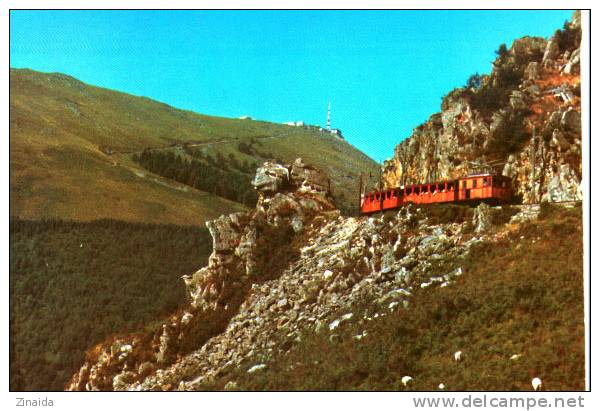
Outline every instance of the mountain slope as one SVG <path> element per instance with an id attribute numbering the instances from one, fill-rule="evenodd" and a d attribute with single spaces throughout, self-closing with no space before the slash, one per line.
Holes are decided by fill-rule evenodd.
<path id="1" fill-rule="evenodd" d="M 287 126 L 264 122 L 213 117 L 182 110 L 148 99 L 88 85 L 64 74 L 46 74 L 24 69 L 10 69 L 10 170 L 11 216 L 30 219 L 49 217 L 85 221 L 103 218 L 111 218 L 130 221 L 200 225 L 220 215 L 245 209 L 241 204 L 150 173 L 132 160 L 133 155 L 149 148 L 157 150 L 179 150 L 185 145 L 194 146 L 213 159 L 230 155 L 251 165 L 262 163 L 263 155 L 290 161 L 299 156 L 329 171 L 339 205 L 349 207 L 353 202 L 357 176 L 360 171 L 377 173 L 376 163 L 346 142 L 314 129 Z M 258 148 L 249 154 L 239 151 L 240 142 L 253 145 Z"/>
<path id="2" fill-rule="evenodd" d="M 435 390 L 442 381 L 451 390 L 531 390 L 531 378 L 540 376 L 549 390 L 583 390 L 585 383 L 581 206 L 523 205 L 471 207 L 446 205 L 417 208 L 412 206 L 369 217 L 343 217 L 332 205 L 317 173 L 304 171 L 301 164 L 288 176 L 279 165 L 266 163 L 259 171 L 261 180 L 268 181 L 255 209 L 222 217 L 208 224 L 214 247 L 207 266 L 184 278 L 190 302 L 162 322 L 133 334 L 110 338 L 88 350 L 83 366 L 73 376 L 67 388 L 73 390 L 212 390 L 216 389 L 285 390 L 392 390 L 402 389 Z M 411 375 L 415 380 L 406 388 L 401 383 L 403 375 Z M 464 360 L 457 364 L 452 354 L 463 350 Z"/>
<path id="3" fill-rule="evenodd" d="M 126 223 L 121 221 L 101 220 L 90 222 L 68 222 L 55 220 L 35 221 L 10 220 L 10 390 L 25 391 L 60 390 L 84 359 L 84 351 L 79 347 L 88 346 L 111 335 L 132 331 L 169 313 L 186 300 L 183 284 L 176 286 L 181 276 L 190 273 L 199 265 L 205 264 L 211 251 L 211 238 L 206 228 L 157 224 Z"/>

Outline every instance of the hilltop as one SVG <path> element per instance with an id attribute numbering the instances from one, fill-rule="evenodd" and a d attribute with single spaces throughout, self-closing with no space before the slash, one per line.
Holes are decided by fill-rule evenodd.
<path id="1" fill-rule="evenodd" d="M 175 108 L 153 100 L 89 85 L 67 75 L 56 73 L 42 73 L 24 69 L 10 69 L 10 210 L 11 216 L 28 219 L 51 218 L 85 221 L 107 218 L 136 222 L 169 223 L 184 225 L 199 225 L 220 215 L 243 210 L 255 201 L 244 198 L 252 195 L 250 181 L 256 167 L 267 159 L 290 161 L 299 156 L 325 169 L 332 176 L 332 188 L 338 205 L 343 209 L 355 208 L 358 174 L 362 172 L 377 174 L 377 164 L 345 141 L 311 127 L 295 127 L 246 119 L 230 119 L 203 115 Z M 149 169 L 148 164 L 138 161 L 144 152 L 166 161 L 178 158 L 182 160 L 170 168 L 188 164 L 208 168 L 213 183 L 209 186 L 177 177 L 179 169 L 169 174 L 165 167 Z M 233 193 L 226 190 L 229 185 L 235 185 Z M 218 188 L 215 180 L 222 181 Z"/>

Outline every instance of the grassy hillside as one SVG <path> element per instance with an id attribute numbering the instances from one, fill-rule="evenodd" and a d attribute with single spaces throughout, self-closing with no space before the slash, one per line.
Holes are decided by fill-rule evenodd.
<path id="1" fill-rule="evenodd" d="M 542 379 L 546 390 L 585 390 L 584 319 L 582 257 L 582 229 L 581 208 L 567 209 L 549 206 L 542 210 L 541 220 L 524 226 L 496 245 L 482 244 L 476 246 L 460 263 L 465 272 L 457 282 L 447 287 L 417 291 L 408 309 L 390 312 L 365 301 L 351 310 L 357 317 L 387 311 L 387 315 L 361 323 L 350 323 L 336 331 L 337 337 L 332 340 L 330 330 L 304 334 L 299 345 L 269 361 L 266 368 L 252 374 L 246 373 L 252 362 L 233 369 L 210 389 L 222 389 L 227 381 L 235 381 L 240 390 L 435 390 L 443 382 L 448 390 L 531 390 L 531 380 L 535 375 Z M 401 379 L 405 374 L 415 378 L 407 388 L 402 385 Z M 458 363 L 454 359 L 454 352 L 463 351 L 464 360 Z M 367 335 L 358 341 L 355 335 Z M 514 354 L 521 355 L 518 359 L 510 359 Z M 339 318 L 340 312 L 330 318 Z"/>
<path id="2" fill-rule="evenodd" d="M 84 349 L 116 333 L 131 332 L 170 313 L 186 300 L 184 285 L 179 276 L 191 273 L 206 263 L 211 249 L 211 239 L 206 228 L 148 224 L 136 224 L 107 220 L 84 223 L 56 221 L 34 221 L 12 220 L 10 226 L 10 363 L 11 371 L 10 389 L 15 390 L 62 390 L 68 379 L 84 361 Z"/>
<path id="3" fill-rule="evenodd" d="M 88 85 L 63 74 L 48 74 L 22 69 L 10 69 L 10 171 L 11 216 L 32 219 L 44 217 L 84 221 L 105 218 L 144 222 L 163 222 L 187 225 L 199 225 L 222 214 L 241 210 L 245 207 L 239 203 L 151 173 L 132 160 L 133 155 L 147 149 L 177 151 L 185 155 L 184 148 L 192 148 L 213 159 L 228 158 L 254 166 L 269 158 L 277 158 L 287 161 L 300 157 L 330 173 L 336 197 L 342 208 L 354 205 L 359 171 L 377 173 L 377 164 L 346 142 L 314 129 L 288 126 L 264 122 L 213 117 L 177 109 L 156 101 Z"/>

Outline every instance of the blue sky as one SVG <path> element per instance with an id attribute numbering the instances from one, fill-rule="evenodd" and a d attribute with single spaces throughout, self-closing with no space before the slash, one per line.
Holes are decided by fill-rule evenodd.
<path id="1" fill-rule="evenodd" d="M 553 11 L 12 11 L 10 15 L 10 47 L 11 67 L 69 74 L 87 83 L 149 97 L 177 107 L 207 114 L 231 117 L 249 115 L 257 119 L 276 122 L 301 120 L 309 124 L 325 125 L 328 99 L 332 104 L 332 127 L 341 128 L 347 140 L 379 162 L 391 156 L 395 145 L 411 134 L 412 129 L 440 109 L 441 97 L 453 88 L 464 84 L 470 73 L 490 73 L 495 51 L 501 43 L 511 44 L 514 39 L 526 35 L 548 37 L 570 17 L 572 11 Z"/>

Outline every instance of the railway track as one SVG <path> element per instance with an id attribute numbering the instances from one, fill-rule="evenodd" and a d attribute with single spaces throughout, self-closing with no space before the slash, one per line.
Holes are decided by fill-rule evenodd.
<path id="1" fill-rule="evenodd" d="M 143 149 L 135 150 L 116 150 L 110 149 L 110 151 L 101 150 L 105 154 L 109 156 L 117 155 L 141 153 L 147 150 L 154 151 L 166 150 L 187 147 L 203 147 L 224 144 L 231 144 L 238 143 L 243 140 L 239 138 L 229 138 L 225 139 L 197 142 L 190 142 L 164 146 L 152 147 L 147 147 Z M 261 140 L 281 138 L 287 137 L 291 135 L 291 133 L 287 132 L 269 136 L 258 136 L 250 137 L 256 140 Z"/>

